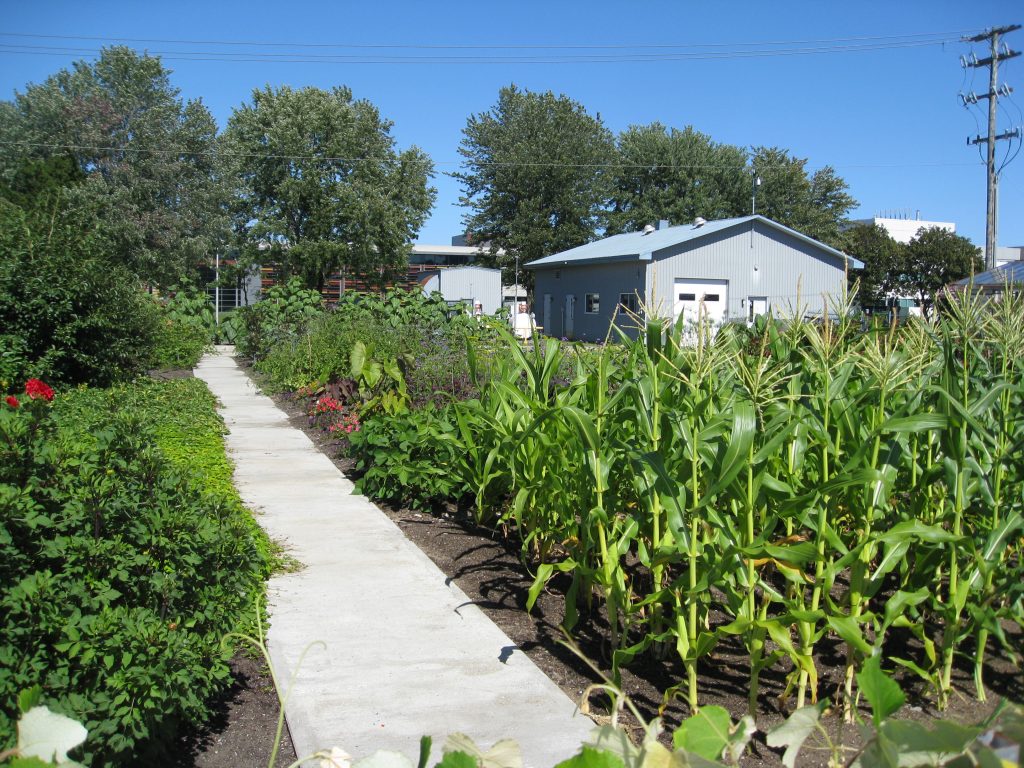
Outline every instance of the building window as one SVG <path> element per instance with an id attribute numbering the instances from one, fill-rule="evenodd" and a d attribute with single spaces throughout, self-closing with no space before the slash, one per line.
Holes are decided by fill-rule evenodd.
<path id="1" fill-rule="evenodd" d="M 678 293 L 678 301 L 693 301 L 697 298 L 694 293 Z"/>
<path id="2" fill-rule="evenodd" d="M 599 294 L 595 293 L 587 293 L 585 296 L 585 312 L 588 314 L 595 314 L 599 312 Z"/>
<path id="3" fill-rule="evenodd" d="M 635 315 L 639 313 L 639 301 L 636 293 L 624 293 L 619 295 L 619 301 L 620 311 L 624 311 Z"/>
<path id="4" fill-rule="evenodd" d="M 704 301 L 712 302 L 716 302 L 720 301 L 720 294 L 705 294 L 703 298 Z"/>

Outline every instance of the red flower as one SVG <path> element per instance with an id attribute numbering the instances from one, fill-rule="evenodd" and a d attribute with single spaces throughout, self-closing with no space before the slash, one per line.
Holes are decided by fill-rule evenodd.
<path id="1" fill-rule="evenodd" d="M 32 400 L 42 398 L 48 402 L 52 401 L 54 396 L 54 391 L 47 385 L 39 379 L 32 378 L 27 381 L 25 385 L 25 392 Z"/>
<path id="2" fill-rule="evenodd" d="M 18 408 L 20 405 L 20 401 L 15 396 L 11 395 L 5 398 L 6 403 L 13 408 Z"/>

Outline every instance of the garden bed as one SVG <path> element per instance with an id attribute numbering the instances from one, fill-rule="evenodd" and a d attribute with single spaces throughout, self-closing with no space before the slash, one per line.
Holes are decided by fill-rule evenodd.
<path id="1" fill-rule="evenodd" d="M 561 643 L 563 636 L 559 627 L 564 611 L 564 582 L 553 578 L 530 614 L 524 610 L 532 577 L 520 561 L 518 548 L 499 533 L 475 526 L 467 512 L 451 505 L 432 514 L 377 504 L 421 550 L 489 616 L 570 698 L 579 702 L 587 686 L 600 681 L 599 675 Z M 908 694 L 908 702 L 898 717 L 913 719 L 940 717 L 966 723 L 978 722 L 991 713 L 1000 696 L 1019 701 L 1024 697 L 1024 680 L 1019 669 L 1002 654 L 991 652 L 986 667 L 989 701 L 980 703 L 973 695 L 970 659 L 958 659 L 953 678 L 960 696 L 953 696 L 946 712 L 938 712 L 916 679 L 909 676 L 897 678 Z M 735 718 L 746 712 L 749 678 L 749 655 L 739 640 L 722 642 L 701 664 L 702 705 L 723 705 Z M 663 692 L 686 677 L 682 666 L 671 652 L 665 662 L 644 654 L 622 671 L 622 687 L 647 719 L 655 717 L 663 701 Z M 795 707 L 795 696 L 782 700 L 787 672 L 782 661 L 762 674 L 763 707 L 758 719 L 760 732 L 742 763 L 746 766 L 781 766 L 781 751 L 766 747 L 763 732 L 783 721 Z M 314 443 L 348 477 L 354 476 L 354 462 L 338 455 L 336 439 L 311 425 L 304 403 L 281 394 L 274 399 L 288 415 L 292 425 L 304 431 Z M 842 683 L 845 645 L 837 639 L 822 641 L 820 659 L 826 660 L 819 686 L 822 695 L 834 698 Z M 607 674 L 607 649 L 599 620 L 578 630 L 575 638 L 583 654 Z M 858 741 L 857 728 L 843 725 L 837 712 L 824 720 L 835 737 L 853 745 Z M 663 712 L 668 733 L 689 714 L 685 702 L 671 701 Z M 599 693 L 589 699 L 597 722 L 607 718 L 606 701 Z M 1014 627 L 1006 626 L 1011 642 L 1020 649 L 1024 640 Z M 800 765 L 826 765 L 827 753 L 816 763 L 803 753 Z M 640 734 L 637 724 L 626 716 L 625 723 L 634 734 Z M 917 642 L 896 634 L 891 642 Z"/>

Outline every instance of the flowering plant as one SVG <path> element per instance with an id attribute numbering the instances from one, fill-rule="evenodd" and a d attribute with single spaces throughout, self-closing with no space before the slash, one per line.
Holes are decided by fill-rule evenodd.
<path id="1" fill-rule="evenodd" d="M 10 395 L 5 398 L 6 404 L 13 408 L 17 408 L 20 406 L 20 402 L 16 396 Z"/>
<path id="2" fill-rule="evenodd" d="M 42 399 L 50 403 L 54 397 L 54 393 L 53 389 L 39 379 L 31 378 L 25 383 L 25 392 L 31 400 Z"/>
<path id="3" fill-rule="evenodd" d="M 360 424 L 358 416 L 355 412 L 350 412 L 343 415 L 340 420 L 335 422 L 327 427 L 328 433 L 335 433 L 342 432 L 349 434 L 360 431 Z"/>

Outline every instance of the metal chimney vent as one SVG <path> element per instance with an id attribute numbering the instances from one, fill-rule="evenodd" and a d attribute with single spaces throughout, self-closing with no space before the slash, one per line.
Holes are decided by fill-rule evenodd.
<path id="1" fill-rule="evenodd" d="M 697 217 L 693 223 L 694 228 L 699 228 L 708 222 L 702 217 Z"/>

